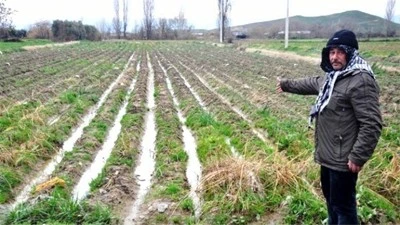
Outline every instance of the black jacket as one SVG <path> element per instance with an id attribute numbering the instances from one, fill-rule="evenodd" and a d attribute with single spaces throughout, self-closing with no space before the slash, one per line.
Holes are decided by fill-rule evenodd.
<path id="1" fill-rule="evenodd" d="M 336 81 L 331 98 L 327 106 L 316 116 L 315 135 L 315 161 L 321 165 L 339 171 L 349 171 L 347 164 L 349 160 L 360 166 L 364 165 L 371 157 L 380 137 L 382 126 L 382 119 L 379 107 L 379 87 L 374 78 L 360 71 L 355 71 L 350 75 L 340 80 Z M 292 80 L 281 80 L 281 87 L 283 91 L 288 92 L 306 95 L 318 95 L 320 88 L 324 83 L 325 77 L 313 77 L 304 79 Z"/>

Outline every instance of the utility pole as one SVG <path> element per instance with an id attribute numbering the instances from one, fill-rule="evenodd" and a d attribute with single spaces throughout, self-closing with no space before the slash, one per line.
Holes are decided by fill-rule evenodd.
<path id="1" fill-rule="evenodd" d="M 223 27 L 224 22 L 223 20 L 224 4 L 224 0 L 220 0 L 220 43 L 223 43 L 223 33 L 224 25 Z"/>
<path id="2" fill-rule="evenodd" d="M 287 13 L 285 27 L 285 49 L 288 48 L 289 31 L 289 0 L 287 0 Z"/>

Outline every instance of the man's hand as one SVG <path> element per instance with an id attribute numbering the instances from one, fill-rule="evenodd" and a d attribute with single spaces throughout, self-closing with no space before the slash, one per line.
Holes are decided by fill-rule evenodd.
<path id="1" fill-rule="evenodd" d="M 278 76 L 277 78 L 276 91 L 278 93 L 282 93 L 283 91 L 281 87 L 281 83 L 280 85 L 281 80 Z"/>
<path id="2" fill-rule="evenodd" d="M 350 171 L 354 173 L 359 173 L 357 172 L 361 171 L 362 167 L 357 165 L 351 161 L 349 160 L 347 165 L 348 165 Z"/>

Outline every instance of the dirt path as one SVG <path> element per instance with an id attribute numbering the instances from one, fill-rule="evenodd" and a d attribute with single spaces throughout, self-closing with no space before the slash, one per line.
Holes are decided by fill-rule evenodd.
<path id="1" fill-rule="evenodd" d="M 303 56 L 288 52 L 284 52 L 271 50 L 262 49 L 252 48 L 246 48 L 245 51 L 248 52 L 259 52 L 264 55 L 275 57 L 288 58 L 295 60 L 303 60 L 308 62 L 312 64 L 318 65 L 320 63 L 320 59 L 315 57 Z"/>
<path id="2" fill-rule="evenodd" d="M 51 43 L 53 44 L 40 45 L 32 46 L 28 46 L 22 47 L 23 49 L 28 51 L 37 49 L 47 47 L 61 46 L 65 45 L 76 44 L 80 42 L 78 41 L 70 41 L 72 42 L 57 43 L 55 44 Z"/>

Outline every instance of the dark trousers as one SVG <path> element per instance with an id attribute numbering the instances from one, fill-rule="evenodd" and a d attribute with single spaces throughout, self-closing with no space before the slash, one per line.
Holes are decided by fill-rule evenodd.
<path id="1" fill-rule="evenodd" d="M 328 224 L 337 224 L 341 225 L 348 224 L 358 224 L 356 198 L 356 184 L 358 176 L 358 173 L 347 172 L 343 172 L 337 171 L 321 166 L 321 180 L 322 190 L 326 200 L 327 204 L 329 218 L 328 219 Z"/>

